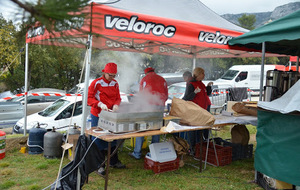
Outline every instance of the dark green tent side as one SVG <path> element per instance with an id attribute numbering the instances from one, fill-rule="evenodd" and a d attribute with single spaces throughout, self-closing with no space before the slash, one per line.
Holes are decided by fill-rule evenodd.
<path id="1" fill-rule="evenodd" d="M 299 186 L 300 184 L 300 166 L 299 162 L 300 158 L 300 115 L 282 114 L 278 112 L 274 112 L 262 110 L 258 110 L 258 122 L 256 139 L 257 141 L 257 145 L 255 153 L 255 169 L 260 172 L 266 175 L 275 179 Z"/>
<path id="2" fill-rule="evenodd" d="M 266 44 L 266 52 L 269 52 L 288 55 L 300 56 L 300 10 L 293 13 L 274 21 L 263 26 L 246 33 L 242 35 L 229 40 L 229 45 L 236 45 L 241 47 L 245 47 L 260 50 L 262 49 L 262 43 L 265 42 Z"/>

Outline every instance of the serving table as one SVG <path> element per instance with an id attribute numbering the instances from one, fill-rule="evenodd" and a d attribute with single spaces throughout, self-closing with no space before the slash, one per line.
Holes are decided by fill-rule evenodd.
<path id="1" fill-rule="evenodd" d="M 157 135 L 161 135 L 171 133 L 175 133 L 191 131 L 195 131 L 200 130 L 200 154 L 201 156 L 202 154 L 202 139 L 203 133 L 202 135 L 202 130 L 206 129 L 210 130 L 214 127 L 212 126 L 182 126 L 181 129 L 174 130 L 170 132 L 166 132 L 159 130 L 139 131 L 135 132 L 121 133 L 101 133 L 97 132 L 98 127 L 92 127 L 91 129 L 85 130 L 85 134 L 93 136 L 105 141 L 108 142 L 107 158 L 106 165 L 106 172 L 105 176 L 103 176 L 105 179 L 105 189 L 107 189 L 109 176 L 109 169 L 111 154 L 111 142 L 115 140 L 123 140 L 132 138 L 136 137 L 140 137 Z M 199 167 L 199 172 L 202 172 L 202 157 L 200 156 Z M 119 143 L 117 144 L 119 145 L 123 143 Z M 117 145 L 116 149 L 119 149 Z"/>

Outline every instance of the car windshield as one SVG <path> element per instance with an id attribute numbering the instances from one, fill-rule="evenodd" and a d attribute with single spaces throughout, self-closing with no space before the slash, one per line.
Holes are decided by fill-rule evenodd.
<path id="1" fill-rule="evenodd" d="M 179 98 L 185 93 L 185 88 L 187 87 L 180 86 L 170 85 L 168 89 L 169 99 L 173 99 L 174 97 Z"/>
<path id="2" fill-rule="evenodd" d="M 79 88 L 79 86 L 76 86 L 74 87 L 68 91 L 69 94 L 73 94 L 77 93 L 77 92 Z M 79 91 L 78 93 L 80 93 Z"/>
<path id="3" fill-rule="evenodd" d="M 49 116 L 53 116 L 55 114 L 66 105 L 69 104 L 69 101 L 63 99 L 59 99 L 42 111 L 38 113 L 39 115 L 47 117 Z"/>
<path id="4" fill-rule="evenodd" d="M 239 71 L 237 70 L 228 70 L 228 72 L 227 70 L 221 78 L 222 79 L 227 80 L 231 80 L 237 75 Z"/>

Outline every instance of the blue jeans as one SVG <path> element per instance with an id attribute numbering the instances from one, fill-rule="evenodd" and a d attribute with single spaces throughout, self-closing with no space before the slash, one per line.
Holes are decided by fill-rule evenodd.
<path id="1" fill-rule="evenodd" d="M 136 158 L 141 158 L 141 154 L 142 146 L 144 141 L 144 137 L 136 137 L 135 145 L 134 149 L 133 154 Z M 152 136 L 151 144 L 152 143 L 158 143 L 160 140 L 160 135 L 156 135 Z"/>
<path id="2" fill-rule="evenodd" d="M 144 137 L 136 137 L 134 150 L 132 154 L 137 158 L 141 158 L 141 154 L 142 146 L 144 141 Z M 152 143 L 158 143 L 160 140 L 160 135 L 156 135 L 152 136 L 151 144 Z M 153 106 L 154 110 L 161 111 L 165 110 L 164 109 L 164 106 Z"/>

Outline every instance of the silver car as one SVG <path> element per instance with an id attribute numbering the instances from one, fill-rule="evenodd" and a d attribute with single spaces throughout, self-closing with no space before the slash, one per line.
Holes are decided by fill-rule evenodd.
<path id="1" fill-rule="evenodd" d="M 24 109 L 25 99 L 24 95 L 20 95 L 22 96 L 16 96 L 9 99 L 4 100 L 3 98 L 1 102 L 0 103 L 0 128 L 9 128 L 14 126 L 17 121 L 23 117 L 24 117 Z M 28 92 L 27 109 L 27 115 L 32 115 L 30 114 L 36 113 L 44 109 L 55 101 L 61 98 L 65 95 L 65 91 L 56 89 L 42 88 L 44 89 L 38 89 L 32 90 Z"/>

